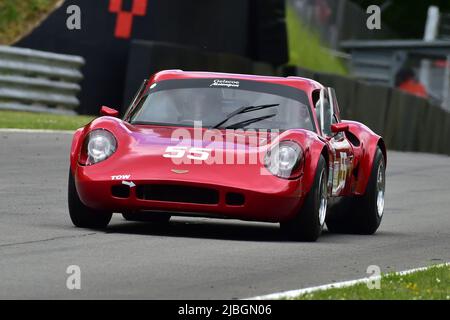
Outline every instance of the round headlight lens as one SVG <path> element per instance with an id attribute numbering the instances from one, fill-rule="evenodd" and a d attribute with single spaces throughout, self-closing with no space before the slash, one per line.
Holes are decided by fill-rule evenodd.
<path id="1" fill-rule="evenodd" d="M 292 170 L 295 165 L 297 162 L 298 157 L 298 153 L 296 149 L 290 146 L 284 145 L 286 146 L 281 146 L 279 150 L 279 165 L 281 170 Z"/>
<path id="2" fill-rule="evenodd" d="M 303 156 L 303 152 L 301 147 L 297 143 L 290 141 L 282 141 L 279 145 L 274 147 L 267 153 L 265 161 L 266 168 L 273 174 L 279 177 L 284 178 L 291 178 L 293 172 L 297 167 L 299 163 Z"/>
<path id="3" fill-rule="evenodd" d="M 117 145 L 116 139 L 114 137 L 111 133 L 105 130 L 94 130 L 89 134 L 87 146 L 88 164 L 94 164 L 103 161 L 107 159 L 116 151 Z"/>

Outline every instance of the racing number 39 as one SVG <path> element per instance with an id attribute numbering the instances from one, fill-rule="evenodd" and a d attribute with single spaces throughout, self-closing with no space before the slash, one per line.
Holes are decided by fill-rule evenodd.
<path id="1" fill-rule="evenodd" d="M 212 151 L 211 149 L 203 148 L 194 148 L 196 147 L 190 148 L 186 147 L 168 146 L 164 155 L 162 156 L 165 158 L 181 159 L 182 158 L 187 154 L 187 158 L 192 160 L 196 160 L 205 161 L 209 158 Z"/>

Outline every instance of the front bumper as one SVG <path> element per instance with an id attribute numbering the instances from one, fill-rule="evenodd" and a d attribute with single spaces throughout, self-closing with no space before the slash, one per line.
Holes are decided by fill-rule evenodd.
<path id="1" fill-rule="evenodd" d="M 143 214 L 152 214 L 152 211 L 166 212 L 174 214 L 202 215 L 236 219 L 259 221 L 276 222 L 286 221 L 293 218 L 300 209 L 303 203 L 305 195 L 301 191 L 301 179 L 295 180 L 286 180 L 277 185 L 271 184 L 272 179 L 281 179 L 273 177 L 268 177 L 267 181 L 270 185 L 262 185 L 259 181 L 258 186 L 252 183 L 247 187 L 239 187 L 220 184 L 185 180 L 161 179 L 133 179 L 131 187 L 122 181 L 113 181 L 105 179 L 92 179 L 85 167 L 80 167 L 75 174 L 76 187 L 81 201 L 90 208 L 122 213 L 127 212 L 139 212 Z M 188 189 L 193 188 L 204 188 L 208 190 L 214 190 L 217 194 L 217 198 L 211 203 L 192 203 L 179 201 L 180 197 L 175 201 L 171 199 L 155 200 L 142 195 L 142 191 L 145 186 L 162 186 Z M 244 201 L 230 201 L 230 195 L 236 195 Z"/>

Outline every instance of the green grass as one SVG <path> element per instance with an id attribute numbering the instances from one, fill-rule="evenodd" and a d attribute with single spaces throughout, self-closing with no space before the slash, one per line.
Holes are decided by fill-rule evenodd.
<path id="1" fill-rule="evenodd" d="M 433 266 L 426 270 L 406 275 L 398 275 L 394 273 L 381 276 L 380 289 L 368 289 L 367 285 L 363 283 L 344 288 L 336 288 L 325 290 L 303 295 L 295 299 L 298 300 L 450 300 L 450 265 L 443 266 Z"/>
<path id="2" fill-rule="evenodd" d="M 58 115 L 34 113 L 9 111 L 0 111 L 0 128 L 34 129 L 59 130 L 74 130 L 83 126 L 91 121 L 95 117 L 89 116 L 72 116 Z"/>
<path id="3" fill-rule="evenodd" d="M 0 0 L 0 44 L 6 45 L 11 44 L 20 37 L 31 30 L 41 19 L 50 12 L 59 1 L 60 0 Z"/>
<path id="4" fill-rule="evenodd" d="M 286 12 L 289 46 L 289 64 L 308 69 L 314 71 L 330 73 L 342 75 L 347 75 L 347 71 L 341 60 L 333 56 L 321 41 L 319 35 L 311 30 L 305 25 L 301 21 L 295 11 L 291 6 L 287 6 L 287 14 Z"/>

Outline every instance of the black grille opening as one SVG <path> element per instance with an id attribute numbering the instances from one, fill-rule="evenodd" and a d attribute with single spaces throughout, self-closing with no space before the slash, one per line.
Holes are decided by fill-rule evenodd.
<path id="1" fill-rule="evenodd" d="M 245 201 L 245 198 L 243 194 L 237 193 L 233 193 L 231 192 L 226 194 L 226 204 L 228 205 L 235 206 L 239 206 L 244 205 Z"/>
<path id="2" fill-rule="evenodd" d="M 116 185 L 118 186 L 113 186 L 111 191 L 113 196 L 119 198 L 129 198 L 130 196 L 130 187 L 125 185 Z"/>
<path id="3" fill-rule="evenodd" d="M 174 185 L 143 185 L 137 187 L 136 192 L 137 199 L 169 202 L 191 203 L 200 204 L 219 204 L 219 192 L 213 189 L 200 187 L 194 187 Z"/>

